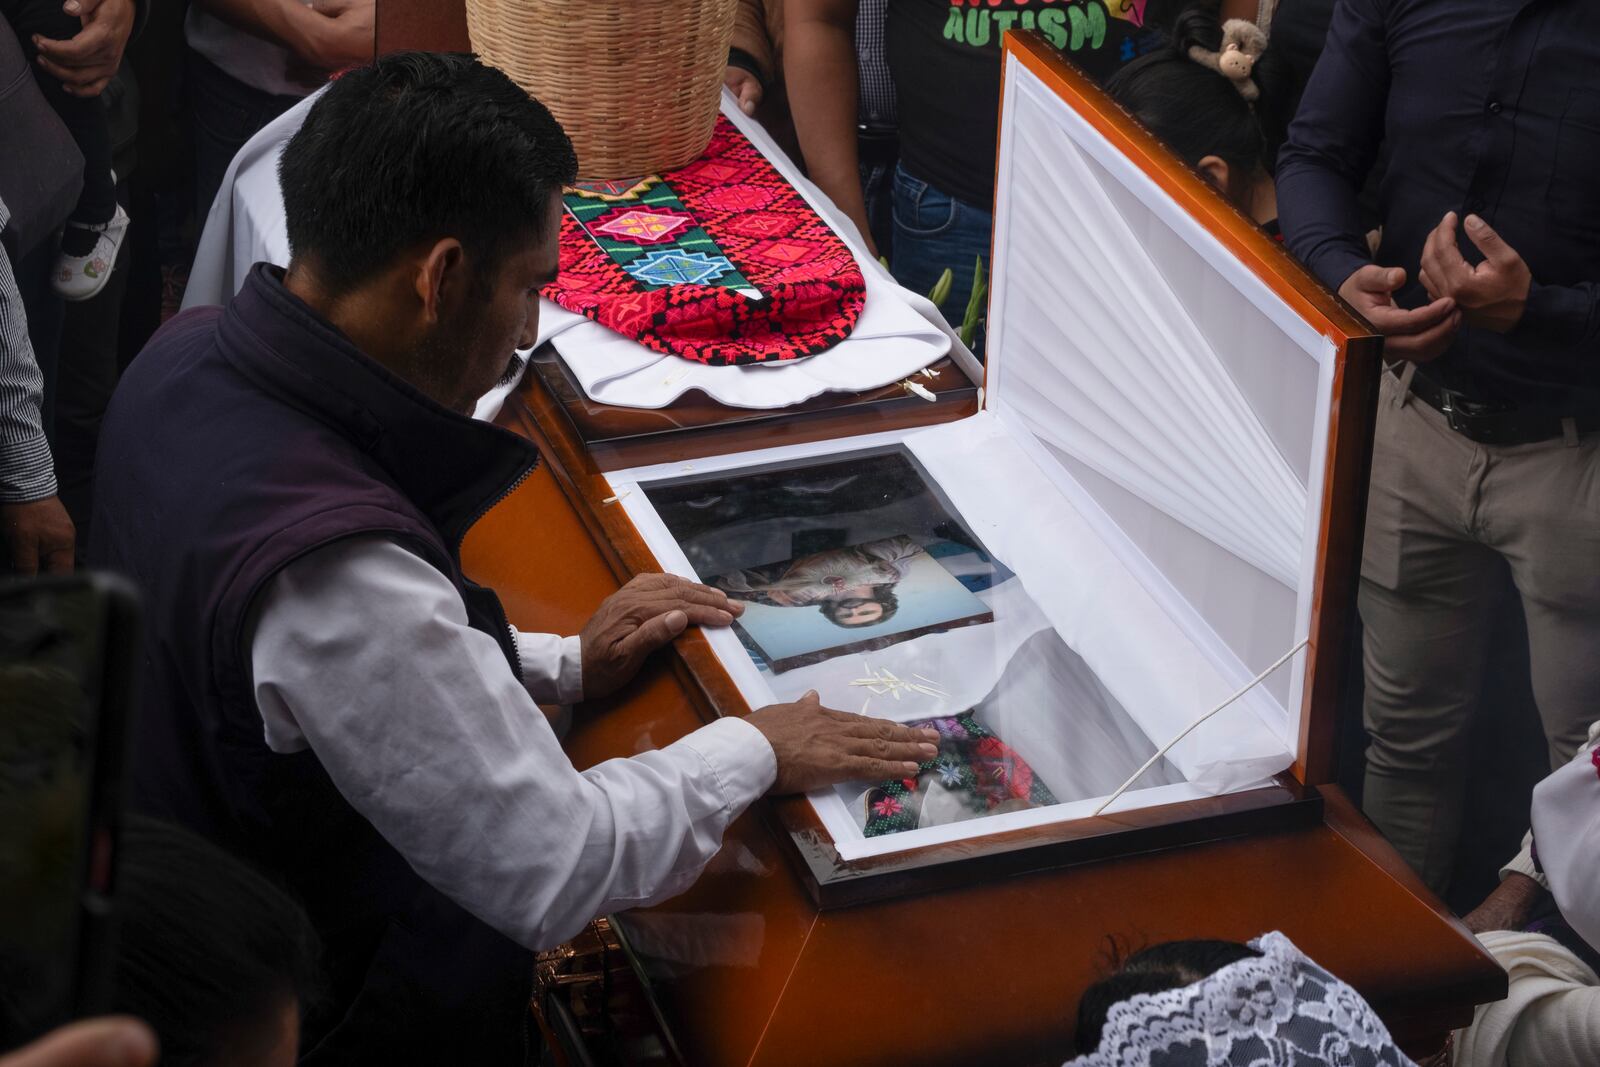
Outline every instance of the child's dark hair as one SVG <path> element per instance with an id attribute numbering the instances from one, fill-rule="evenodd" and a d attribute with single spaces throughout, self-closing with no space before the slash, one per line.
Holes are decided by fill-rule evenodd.
<path id="1" fill-rule="evenodd" d="M 291 1005 L 308 1008 L 320 994 L 319 941 L 300 905 L 244 862 L 188 831 L 153 819 L 129 815 L 122 830 L 116 885 L 119 933 L 115 967 L 117 990 L 114 1007 L 145 1019 L 159 1036 L 162 1067 L 209 1067 L 256 1062 L 273 1046 L 283 1014 Z"/>
<path id="2" fill-rule="evenodd" d="M 1177 17 L 1165 46 L 1126 65 L 1109 79 L 1105 88 L 1115 100 L 1192 166 L 1209 154 L 1226 161 L 1231 173 L 1247 177 L 1260 169 L 1273 174 L 1278 151 L 1285 139 L 1288 119 L 1285 102 L 1289 87 L 1283 64 L 1270 45 L 1255 63 L 1251 76 L 1261 94 L 1254 103 L 1246 101 L 1228 78 L 1192 59 L 1188 53 L 1192 45 L 1214 52 L 1221 47 L 1223 33 L 1214 11 L 1189 6 Z"/>
<path id="3" fill-rule="evenodd" d="M 1140 993 L 1155 993 L 1191 985 L 1233 963 L 1262 954 L 1238 941 L 1192 939 L 1162 943 L 1128 955 L 1112 973 L 1087 989 L 1080 998 L 1074 1042 L 1079 1054 L 1087 1054 L 1098 1048 L 1110 1009 L 1116 1004 Z"/>

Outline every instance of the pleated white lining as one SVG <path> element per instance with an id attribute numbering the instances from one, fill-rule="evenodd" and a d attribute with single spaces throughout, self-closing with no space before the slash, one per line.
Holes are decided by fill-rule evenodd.
<path id="1" fill-rule="evenodd" d="M 1034 122 L 1033 97 L 1019 93 L 1015 98 L 1013 181 L 1005 193 L 1011 215 L 1003 281 L 996 279 L 997 318 L 1005 323 L 1006 364 L 1012 377 L 1004 398 L 1036 436 L 1077 457 L 1140 497 L 1293 588 L 1299 569 L 1306 488 L 1262 426 L 1219 358 L 1077 147 L 1058 135 L 1059 126 L 1042 115 Z M 1095 285 L 1109 273 L 1119 284 Z"/>

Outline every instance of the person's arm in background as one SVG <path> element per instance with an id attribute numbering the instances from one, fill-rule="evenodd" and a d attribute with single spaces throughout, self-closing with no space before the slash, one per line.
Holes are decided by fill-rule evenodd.
<path id="1" fill-rule="evenodd" d="M 1593 754 L 1600 745 L 1600 720 L 1591 725 L 1586 743 L 1578 751 L 1570 764 L 1555 773 L 1564 775 L 1560 785 L 1577 785 L 1581 799 L 1575 806 L 1563 792 L 1552 799 L 1540 796 L 1545 784 L 1535 790 L 1532 821 L 1539 822 L 1552 810 L 1563 814 L 1570 810 L 1577 816 L 1574 824 L 1558 826 L 1547 838 L 1553 851 L 1554 870 L 1565 875 L 1571 868 L 1568 858 L 1593 856 L 1595 850 L 1589 846 L 1595 836 L 1572 831 L 1576 828 L 1594 824 L 1594 820 L 1585 821 L 1585 814 L 1595 810 L 1596 784 L 1591 770 L 1600 771 L 1600 759 Z M 1534 832 L 1531 828 L 1524 837 L 1520 853 L 1500 869 L 1501 884 L 1474 910 L 1462 918 L 1474 934 L 1493 929 L 1521 929 L 1532 912 L 1552 891 L 1551 881 L 1537 859 Z M 1585 867 L 1575 877 L 1564 880 L 1594 889 L 1591 868 Z M 1579 894 L 1585 902 L 1595 898 L 1591 892 Z M 1587 928 L 1600 926 L 1580 919 L 1579 924 Z M 1572 764 L 1578 764 L 1578 774 L 1571 773 Z M 1590 914 L 1600 914 L 1598 906 Z"/>
<path id="2" fill-rule="evenodd" d="M 1391 295 L 1406 282 L 1405 270 L 1373 265 L 1358 203 L 1358 193 L 1382 143 L 1390 81 L 1385 0 L 1340 0 L 1334 11 L 1325 46 L 1313 72 L 1279 158 L 1276 177 L 1280 225 L 1289 250 L 1386 336 L 1384 352 L 1388 358 L 1426 361 L 1444 352 L 1461 319 L 1453 299 L 1442 298 L 1414 311 L 1398 308 Z"/>
<path id="3" fill-rule="evenodd" d="M 857 143 L 858 71 L 854 40 L 857 0 L 789 0 L 785 7 L 783 70 L 795 127 L 808 175 L 856 225 L 866 246 L 875 254 L 861 183 Z"/>
<path id="4" fill-rule="evenodd" d="M 1548 885 L 1533 856 L 1533 840 L 1531 831 L 1525 835 L 1521 852 L 1500 869 L 1500 883 L 1477 908 L 1463 916 L 1463 923 L 1475 934 L 1493 930 L 1521 930 L 1535 909 L 1548 894 Z"/>
<path id="5" fill-rule="evenodd" d="M 776 72 L 773 42 L 766 23 L 765 0 L 739 0 L 735 13 L 735 21 L 730 42 L 730 55 L 724 83 L 737 99 L 742 111 L 749 116 L 754 114 Z"/>
<path id="6" fill-rule="evenodd" d="M 40 571 L 69 573 L 73 568 L 75 529 L 58 497 L 51 453 L 42 425 L 43 376 L 38 366 L 28 334 L 25 311 L 8 256 L 0 252 L 0 541 L 5 549 L 0 568 L 8 568 L 19 576 L 30 576 Z M 0 229 L 9 221 L 9 211 L 0 201 Z"/>
<path id="7" fill-rule="evenodd" d="M 375 56 L 374 0 L 319 0 L 313 7 L 300 0 L 194 0 L 202 9 L 254 35 L 285 47 L 305 63 L 322 71 L 336 71 L 345 67 L 370 62 Z"/>

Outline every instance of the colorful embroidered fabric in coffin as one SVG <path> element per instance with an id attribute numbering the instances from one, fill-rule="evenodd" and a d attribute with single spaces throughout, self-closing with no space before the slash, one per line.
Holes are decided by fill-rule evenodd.
<path id="1" fill-rule="evenodd" d="M 909 726 L 934 728 L 940 735 L 938 755 L 920 765 L 918 777 L 882 783 L 866 792 L 864 835 L 870 837 L 906 831 L 923 825 L 924 806 L 932 791 L 959 802 L 959 816 L 943 815 L 929 825 L 1009 811 L 1056 804 L 1053 794 L 1021 756 L 978 723 L 970 712 L 957 716 L 910 722 Z"/>
<path id="2" fill-rule="evenodd" d="M 850 336 L 864 303 L 865 281 L 850 251 L 749 141 L 726 118 L 721 118 L 705 155 L 680 170 L 632 181 L 589 183 L 568 189 L 562 223 L 560 277 L 543 291 L 552 300 L 654 350 L 713 365 L 746 364 L 790 360 L 826 350 Z"/>
<path id="3" fill-rule="evenodd" d="M 564 196 L 564 208 L 589 237 L 643 289 L 652 290 L 678 285 L 705 285 L 740 291 L 754 300 L 762 297 L 687 210 L 669 183 L 653 177 L 629 185 L 627 191 L 619 196 L 615 191 L 625 183 L 579 183 Z"/>

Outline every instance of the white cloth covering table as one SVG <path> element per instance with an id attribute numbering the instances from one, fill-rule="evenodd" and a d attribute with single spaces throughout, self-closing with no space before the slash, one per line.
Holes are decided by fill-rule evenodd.
<path id="1" fill-rule="evenodd" d="M 850 246 L 867 281 L 866 301 L 851 338 L 820 354 L 778 365 L 713 367 L 654 351 L 542 298 L 538 342 L 551 342 L 591 400 L 625 407 L 662 408 L 695 388 L 726 406 L 757 409 L 781 409 L 829 391 L 863 392 L 902 380 L 954 350 L 972 374 L 978 366 L 929 300 L 901 288 L 867 252 L 852 224 L 795 166 L 755 121 L 747 117 L 724 95 L 723 113 L 746 135 Z M 325 88 L 284 113 L 257 133 L 239 152 L 227 171 L 205 225 L 183 302 L 184 308 L 225 302 L 239 289 L 252 263 L 263 261 L 286 266 L 290 248 L 276 166 L 282 150 Z M 516 381 L 485 394 L 478 406 L 477 417 L 492 420 Z"/>

